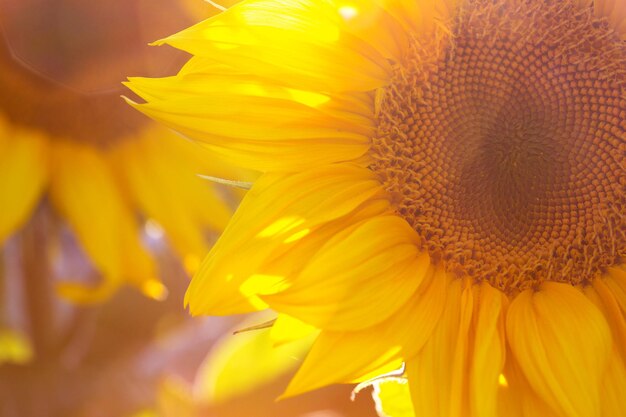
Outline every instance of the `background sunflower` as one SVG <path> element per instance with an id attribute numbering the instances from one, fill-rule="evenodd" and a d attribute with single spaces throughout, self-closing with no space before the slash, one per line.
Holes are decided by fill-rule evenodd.
<path id="1" fill-rule="evenodd" d="M 164 236 L 189 271 L 195 270 L 200 255 L 209 248 L 209 232 L 223 229 L 237 196 L 197 177 L 200 173 L 225 177 L 240 175 L 214 160 L 197 146 L 180 139 L 176 134 L 136 117 L 120 100 L 120 80 L 128 71 L 162 73 L 182 56 L 169 50 L 157 56 L 146 54 L 148 39 L 189 23 L 192 18 L 180 2 L 89 3 L 68 1 L 58 2 L 31 0 L 22 2 L 3 1 L 1 18 L 2 36 L 0 59 L 0 156 L 3 168 L 0 174 L 0 199 L 3 209 L 0 219 L 0 242 L 4 245 L 8 238 L 23 229 L 38 211 L 43 218 L 50 214 L 51 227 L 28 250 L 24 263 L 52 260 L 50 267 L 64 282 L 59 288 L 63 295 L 76 301 L 91 302 L 105 299 L 124 283 L 130 283 L 150 297 L 163 298 L 166 291 L 159 281 L 157 270 L 145 239 L 144 222 L 149 221 L 148 236 Z M 84 253 L 94 268 L 78 270 L 63 262 L 63 251 L 68 245 Z"/>

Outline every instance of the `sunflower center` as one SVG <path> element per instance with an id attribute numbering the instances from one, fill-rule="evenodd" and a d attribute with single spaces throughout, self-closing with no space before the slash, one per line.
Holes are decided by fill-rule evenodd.
<path id="1" fill-rule="evenodd" d="M 470 2 L 453 24 L 451 40 L 436 53 L 422 41 L 413 41 L 403 61 L 397 64 L 391 84 L 380 92 L 377 114 L 378 130 L 371 147 L 372 169 L 378 173 L 398 211 L 420 235 L 425 249 L 450 271 L 488 281 L 505 292 L 515 292 L 548 280 L 579 284 L 588 281 L 626 255 L 626 47 L 605 21 L 594 18 L 591 9 L 583 10 L 568 2 L 481 0 Z"/>
<path id="2" fill-rule="evenodd" d="M 0 0 L 0 107 L 0 114 L 17 125 L 43 130 L 51 136 L 105 145 L 132 133 L 145 124 L 146 119 L 125 105 L 119 96 L 127 91 L 120 84 L 128 75 L 139 74 L 164 75 L 178 64 L 176 58 L 183 58 L 172 50 L 151 51 L 146 43 L 182 28 L 190 21 L 172 1 L 158 1 L 150 5 L 140 0 L 131 0 L 120 2 L 69 0 L 24 0 L 18 1 Z"/>

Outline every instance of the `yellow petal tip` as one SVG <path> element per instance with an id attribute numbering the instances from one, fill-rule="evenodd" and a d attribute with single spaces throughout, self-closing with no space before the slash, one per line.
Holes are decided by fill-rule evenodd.
<path id="1" fill-rule="evenodd" d="M 168 38 L 164 38 L 162 39 L 161 39 L 148 43 L 148 46 L 161 46 L 166 43 Z"/>
<path id="2" fill-rule="evenodd" d="M 26 337 L 19 333 L 9 329 L 4 330 L 0 329 L 0 364 L 7 362 L 18 364 L 24 364 L 29 362 L 33 357 L 33 351 L 31 345 Z"/>
<path id="3" fill-rule="evenodd" d="M 56 290 L 60 297 L 77 304 L 94 304 L 102 302 L 108 299 L 115 291 L 119 286 L 110 281 L 106 281 L 97 287 L 90 287 L 82 284 L 69 282 L 62 282 L 56 285 Z"/>
<path id="4" fill-rule="evenodd" d="M 166 299 L 169 294 L 169 292 L 165 286 L 159 281 L 155 279 L 146 281 L 142 284 L 141 289 L 142 293 L 148 297 L 158 301 L 162 301 Z"/>

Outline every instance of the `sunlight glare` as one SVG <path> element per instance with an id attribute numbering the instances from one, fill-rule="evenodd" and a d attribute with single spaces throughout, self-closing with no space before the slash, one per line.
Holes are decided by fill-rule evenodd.
<path id="1" fill-rule="evenodd" d="M 342 18 L 347 21 L 351 20 L 356 17 L 359 13 L 359 11 L 356 7 L 349 5 L 345 5 L 340 7 L 339 7 L 338 11 Z"/>

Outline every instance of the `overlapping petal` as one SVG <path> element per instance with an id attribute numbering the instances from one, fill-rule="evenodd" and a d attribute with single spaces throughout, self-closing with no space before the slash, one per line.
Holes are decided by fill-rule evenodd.
<path id="1" fill-rule="evenodd" d="M 314 344 L 305 361 L 290 384 L 285 394 L 289 396 L 314 389 L 332 383 L 342 383 L 367 380 L 383 373 L 400 368 L 402 361 L 413 358 L 429 340 L 443 313 L 446 303 L 448 280 L 443 271 L 436 271 L 431 267 L 419 288 L 405 305 L 388 319 L 374 326 L 358 331 L 345 331 L 341 332 L 323 331 Z"/>
<path id="2" fill-rule="evenodd" d="M 624 412 L 624 398 L 626 398 L 626 384 L 623 383 L 626 381 L 626 368 L 624 360 L 617 348 L 613 350 L 605 375 L 604 374 L 601 383 L 601 397 L 602 417 L 607 417 L 618 416 Z"/>
<path id="3" fill-rule="evenodd" d="M 600 388 L 612 349 L 612 339 L 606 320 L 600 311 L 578 290 L 566 284 L 545 282 L 538 291 L 528 290 L 517 296 L 512 302 L 507 315 L 507 336 L 513 353 L 532 389 L 555 413 L 570 417 L 592 417 L 601 415 Z"/>
<path id="4" fill-rule="evenodd" d="M 505 359 L 505 344 L 504 325 L 505 309 L 507 301 L 506 296 L 486 283 L 472 285 L 469 281 L 454 279 L 448 286 L 447 303 L 442 317 L 430 339 L 416 356 L 408 360 L 407 371 L 414 405 L 428 416 L 451 416 L 494 417 L 498 416 L 498 396 L 500 375 L 503 371 Z"/>
<path id="5" fill-rule="evenodd" d="M 620 308 L 614 294 L 606 283 L 604 278 L 595 279 L 592 285 L 585 288 L 585 294 L 603 313 L 611 329 L 616 348 L 626 362 L 626 317 Z"/>
<path id="6" fill-rule="evenodd" d="M 319 1 L 305 0 L 289 1 L 277 0 L 254 0 L 235 5 L 223 13 L 167 38 L 158 43 L 166 43 L 195 55 L 209 57 L 230 66 L 296 87 L 306 86 L 317 91 L 369 91 L 385 84 L 390 70 L 386 60 L 369 44 L 341 30 L 341 16 L 335 2 L 325 0 Z M 289 53 L 295 49 L 297 54 Z"/>
<path id="7" fill-rule="evenodd" d="M 271 308 L 293 316 L 317 327 L 329 330 L 359 330 L 373 325 L 387 318 L 405 303 L 421 283 L 430 264 L 428 254 L 419 254 L 417 236 L 405 221 L 394 215 L 387 215 L 365 220 L 336 234 L 308 261 L 302 271 L 292 278 L 289 288 L 274 294 L 261 297 Z"/>
<path id="8" fill-rule="evenodd" d="M 619 266 L 613 267 L 609 267 L 607 273 L 604 278 L 604 284 L 606 284 L 615 298 L 622 311 L 622 313 L 626 315 L 626 270 L 623 265 Z"/>
<path id="9" fill-rule="evenodd" d="M 505 317 L 508 298 L 500 291 L 485 283 L 473 286 L 474 310 L 470 339 L 469 366 L 468 396 L 470 415 L 474 417 L 498 417 L 497 400 L 501 376 L 503 371 L 506 353 L 505 334 Z"/>
<path id="10" fill-rule="evenodd" d="M 337 231 L 364 218 L 375 216 L 389 209 L 381 188 L 371 172 L 357 166 L 347 165 L 334 165 L 288 176 L 265 174 L 259 179 L 245 197 L 226 230 L 202 264 L 188 291 L 186 299 L 192 313 L 230 314 L 246 312 L 267 307 L 256 295 L 275 293 L 289 286 L 288 277 L 304 265 L 299 253 L 309 256 L 320 248 Z M 246 259 L 242 263 L 236 259 Z"/>
<path id="11" fill-rule="evenodd" d="M 442 316 L 433 333 L 420 352 L 413 358 L 407 361 L 407 376 L 411 382 L 410 387 L 414 406 L 429 416 L 461 417 L 468 409 L 467 396 L 464 396 L 462 390 L 466 388 L 468 375 L 467 370 L 468 361 L 469 333 L 474 302 L 471 286 L 467 285 L 460 280 L 454 278 L 448 286 L 445 306 Z"/>
<path id="12" fill-rule="evenodd" d="M 194 93 L 183 92 L 173 99 L 162 102 L 156 98 L 144 104 L 132 104 L 141 111 L 184 135 L 202 141 L 213 151 L 235 164 L 258 171 L 275 170 L 300 170 L 324 164 L 354 160 L 364 155 L 368 147 L 368 137 L 372 132 L 371 118 L 362 115 L 363 102 L 354 107 L 354 113 L 342 112 L 333 109 L 347 107 L 341 105 L 342 99 L 329 96 L 300 93 L 279 88 L 267 89 L 244 83 L 225 84 L 225 90 L 195 94 L 194 84 L 188 85 L 186 81 L 164 79 L 158 86 L 151 82 L 140 85 L 136 90 L 138 94 L 148 94 L 147 99 L 160 93 L 154 91 L 160 88 L 178 88 L 168 83 L 182 84 L 183 88 Z M 200 79 L 201 84 L 209 81 Z M 352 103 L 360 101 L 353 98 Z M 144 81 L 134 81 L 139 84 Z"/>

